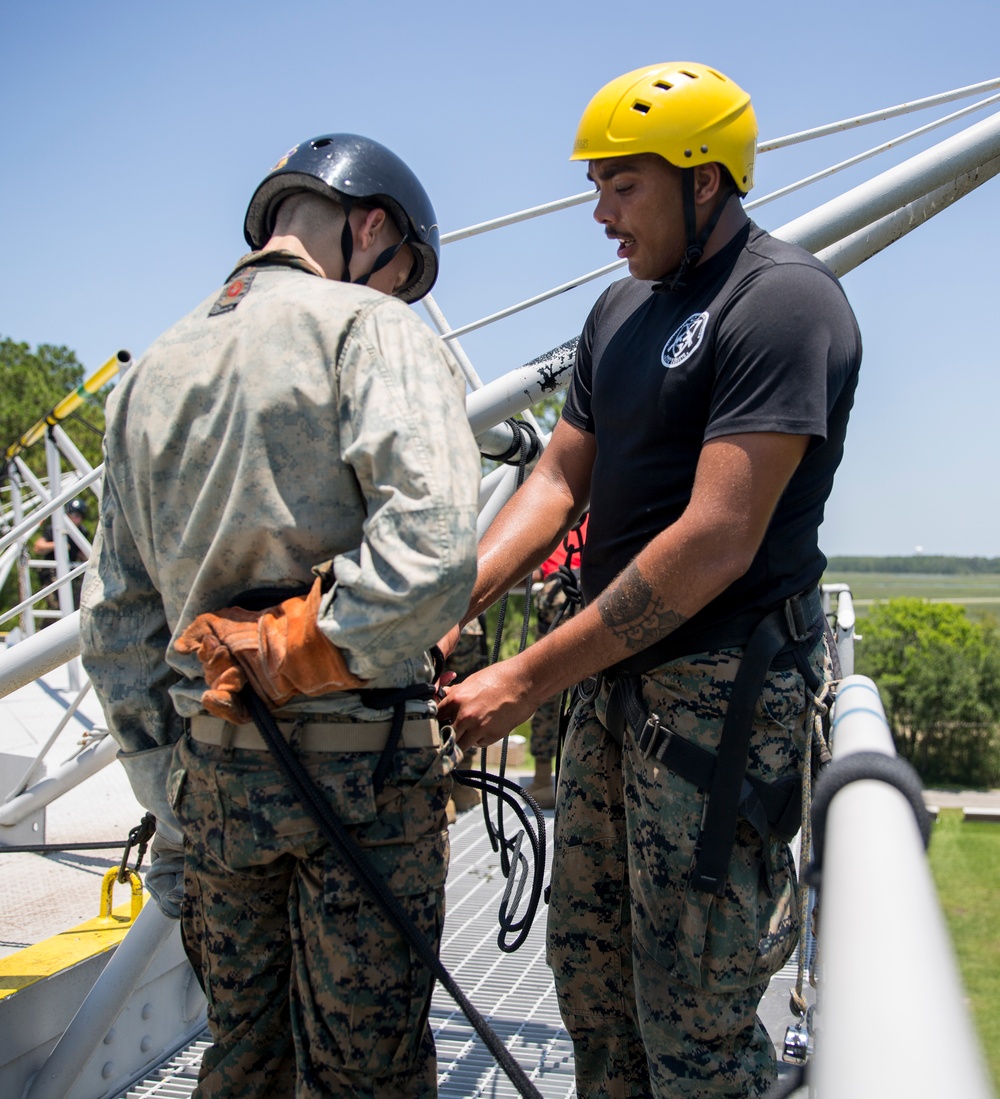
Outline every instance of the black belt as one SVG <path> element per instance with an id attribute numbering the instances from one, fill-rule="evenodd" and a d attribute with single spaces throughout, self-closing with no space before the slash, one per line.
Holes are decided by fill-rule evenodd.
<path id="1" fill-rule="evenodd" d="M 770 784 L 745 774 L 754 712 L 772 661 L 781 650 L 791 652 L 811 690 L 817 690 L 820 681 L 804 658 L 803 649 L 817 638 L 816 625 L 822 614 L 822 600 L 818 588 L 790 599 L 759 621 L 746 643 L 725 716 L 718 753 L 711 753 L 661 725 L 657 715 L 650 715 L 643 704 L 638 674 L 614 675 L 608 702 L 606 727 L 619 740 L 626 726 L 631 729 L 641 751 L 709 794 L 692 881 L 697 889 L 723 896 L 738 818 L 746 819 L 761 836 L 768 883 L 771 887 L 769 844 L 771 832 L 788 841 L 801 826 L 801 776 L 793 775 Z"/>

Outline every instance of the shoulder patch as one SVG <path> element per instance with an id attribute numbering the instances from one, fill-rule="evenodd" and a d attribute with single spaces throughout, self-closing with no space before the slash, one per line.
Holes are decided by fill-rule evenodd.
<path id="1" fill-rule="evenodd" d="M 214 316 L 234 310 L 248 293 L 257 271 L 243 271 L 227 283 L 207 315 Z"/>
<path id="2" fill-rule="evenodd" d="M 708 311 L 693 315 L 683 322 L 667 341 L 661 353 L 661 363 L 665 368 L 670 369 L 680 365 L 693 355 L 702 342 L 709 318 Z"/>

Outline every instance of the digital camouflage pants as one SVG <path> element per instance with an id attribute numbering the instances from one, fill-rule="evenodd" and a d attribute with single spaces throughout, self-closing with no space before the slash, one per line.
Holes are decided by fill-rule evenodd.
<path id="1" fill-rule="evenodd" d="M 763 1096 L 775 1078 L 774 1049 L 755 1011 L 770 977 L 786 963 L 797 941 L 796 875 L 788 845 L 772 838 L 773 897 L 762 883 L 762 842 L 748 824 L 740 820 L 724 897 L 689 888 L 705 800 L 697 788 L 640 753 L 628 731 L 621 750 L 602 725 L 606 693 L 575 708 L 561 766 L 555 816 L 555 843 L 547 949 L 564 1022 L 573 1040 L 579 1098 Z M 642 677 L 644 702 L 666 726 L 704 748 L 715 751 L 741 650 L 734 649 L 675 660 Z M 808 696 L 801 674 L 793 668 L 771 671 L 756 710 L 747 770 L 767 782 L 801 768 Z M 828 679 L 825 647 L 821 639 L 809 654 L 812 666 Z"/>
<path id="2" fill-rule="evenodd" d="M 437 1094 L 435 1046 L 427 1021 L 433 978 L 338 855 L 323 839 L 267 752 L 223 749 L 184 738 L 177 746 L 171 778 L 171 798 L 185 830 L 185 891 L 181 931 L 187 953 L 205 988 L 213 1046 L 204 1054 L 196 1099 L 349 1097 L 353 1099 L 427 1099 Z M 384 877 L 413 920 L 436 948 L 444 919 L 444 888 L 449 852 L 445 813 L 457 751 L 453 739 L 442 749 L 400 749 L 383 791 L 375 798 L 371 780 L 378 753 L 310 753 L 301 756 L 338 816 Z"/>

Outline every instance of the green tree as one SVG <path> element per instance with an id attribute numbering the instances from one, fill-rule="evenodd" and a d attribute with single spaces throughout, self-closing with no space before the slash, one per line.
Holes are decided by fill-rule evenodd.
<path id="1" fill-rule="evenodd" d="M 971 621 L 960 606 L 901 597 L 875 606 L 866 620 L 863 638 L 857 649 L 857 670 L 877 682 L 899 753 L 913 763 L 926 784 L 987 786 L 1000 782 L 1000 636 L 992 620 Z"/>
<path id="2" fill-rule="evenodd" d="M 0 407 L 0 445 L 4 452 L 20 437 L 54 408 L 56 404 L 84 380 L 84 370 L 73 350 L 40 343 L 33 351 L 29 345 L 0 337 L 0 391 L 4 395 Z M 104 428 L 103 393 L 89 398 L 84 405 L 61 425 L 88 460 L 95 465 L 101 462 L 101 438 Z M 20 455 L 34 472 L 44 475 L 46 471 L 44 449 L 40 442 Z"/>

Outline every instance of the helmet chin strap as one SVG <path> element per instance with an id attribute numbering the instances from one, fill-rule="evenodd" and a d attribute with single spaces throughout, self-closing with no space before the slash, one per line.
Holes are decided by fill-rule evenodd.
<path id="1" fill-rule="evenodd" d="M 683 168 L 681 182 L 686 245 L 684 258 L 671 277 L 666 276 L 653 286 L 653 290 L 659 292 L 670 292 L 685 289 L 688 271 L 696 266 L 702 257 L 706 244 L 733 192 L 728 186 L 699 234 L 697 233 L 696 208 L 694 197 L 694 168 Z"/>
<path id="2" fill-rule="evenodd" d="M 373 274 L 390 263 L 397 253 L 410 239 L 409 231 L 397 244 L 388 247 L 381 252 L 368 272 L 355 278 L 351 277 L 350 264 L 353 254 L 353 232 L 350 222 L 350 214 L 354 206 L 353 199 L 345 194 L 340 201 L 346 215 L 341 237 L 341 244 L 343 260 L 343 270 L 341 281 L 365 286 Z"/>

